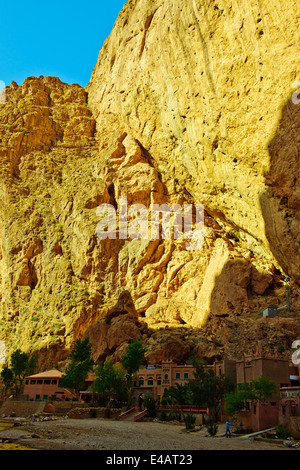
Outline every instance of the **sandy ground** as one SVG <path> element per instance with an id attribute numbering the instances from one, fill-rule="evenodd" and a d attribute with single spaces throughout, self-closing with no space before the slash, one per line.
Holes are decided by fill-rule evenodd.
<path id="1" fill-rule="evenodd" d="M 121 421 L 98 419 L 59 419 L 55 421 L 31 422 L 6 430 L 0 431 L 0 439 L 13 439 L 15 443 L 32 449 L 53 450 L 101 450 L 105 451 L 120 450 L 164 450 L 168 451 L 185 450 L 244 450 L 248 451 L 255 450 L 289 450 L 280 443 L 260 441 L 254 439 L 226 438 L 224 425 L 219 425 L 218 434 L 214 437 L 209 437 L 205 428 L 195 432 L 185 433 L 184 426 L 176 424 L 153 422 L 143 422 Z M 10 447 L 14 444 L 5 444 L 5 450 Z"/>

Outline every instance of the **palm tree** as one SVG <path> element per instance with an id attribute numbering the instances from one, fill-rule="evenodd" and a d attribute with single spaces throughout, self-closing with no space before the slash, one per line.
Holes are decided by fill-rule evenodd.
<path id="1" fill-rule="evenodd" d="M 184 384 L 184 385 L 176 383 L 175 386 L 171 386 L 168 390 L 166 390 L 164 395 L 166 399 L 167 398 L 169 397 L 174 399 L 178 405 L 188 405 L 192 404 L 192 397 L 193 399 L 192 393 L 188 384 Z"/>

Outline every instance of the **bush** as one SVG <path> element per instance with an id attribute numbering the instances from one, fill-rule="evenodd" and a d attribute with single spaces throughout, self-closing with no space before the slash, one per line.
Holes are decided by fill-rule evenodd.
<path id="1" fill-rule="evenodd" d="M 281 344 L 280 343 L 277 347 L 277 352 L 279 353 L 283 353 L 285 351 L 285 347 Z"/>
<path id="2" fill-rule="evenodd" d="M 151 395 L 147 395 L 144 400 L 144 403 L 147 410 L 147 416 L 155 418 L 156 416 L 156 403 L 154 399 Z"/>
<path id="3" fill-rule="evenodd" d="M 162 410 L 159 417 L 161 421 L 167 421 L 168 416 L 167 415 L 166 411 Z"/>
<path id="4" fill-rule="evenodd" d="M 186 429 L 189 430 L 194 429 L 195 427 L 196 416 L 191 413 L 189 413 L 185 415 L 184 418 Z"/>
<path id="5" fill-rule="evenodd" d="M 91 408 L 90 410 L 90 414 L 91 418 L 96 418 L 97 416 L 97 410 L 95 408 Z"/>
<path id="6" fill-rule="evenodd" d="M 276 430 L 276 437 L 280 439 L 286 439 L 293 436 L 291 434 L 288 430 L 285 424 L 280 424 L 275 428 Z"/>
<path id="7" fill-rule="evenodd" d="M 180 412 L 175 411 L 171 411 L 168 415 L 168 420 L 170 421 L 175 420 L 180 422 L 182 421 L 182 417 Z"/>

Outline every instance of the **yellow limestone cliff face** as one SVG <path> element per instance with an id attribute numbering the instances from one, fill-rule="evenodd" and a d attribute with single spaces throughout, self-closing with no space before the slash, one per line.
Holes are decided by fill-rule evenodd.
<path id="1" fill-rule="evenodd" d="M 129 292 L 140 320 L 152 327 L 184 325 L 185 343 L 190 352 L 202 355 L 209 349 L 203 335 L 216 345 L 216 335 L 221 346 L 234 354 L 257 350 L 246 342 L 249 337 L 262 350 L 270 343 L 275 349 L 279 340 L 289 348 L 292 330 L 297 340 L 298 318 L 287 319 L 294 325 L 282 323 L 282 330 L 289 331 L 288 341 L 281 331 L 276 337 L 274 327 L 258 328 L 256 321 L 263 308 L 271 304 L 284 305 L 285 299 L 284 274 L 290 278 L 293 312 L 299 312 L 299 263 L 300 221 L 299 158 L 300 105 L 294 93 L 300 78 L 299 4 L 291 1 L 248 1 L 134 0 L 126 3 L 102 49 L 86 90 L 76 85 L 67 85 L 52 77 L 28 78 L 20 87 L 13 82 L 6 91 L 6 104 L 0 105 L 1 237 L 1 336 L 9 350 L 19 347 L 26 351 L 38 350 L 44 366 L 65 358 L 65 351 L 114 305 L 124 290 Z M 200 251 L 188 251 L 183 240 L 161 239 L 134 240 L 128 239 L 101 240 L 95 235 L 98 222 L 97 207 L 103 203 L 112 204 L 120 216 L 120 196 L 126 196 L 128 205 L 142 204 L 149 208 L 154 204 L 203 204 L 205 211 L 204 244 Z M 156 358 L 155 347 L 161 340 L 147 331 L 150 353 Z M 201 328 L 201 341 L 195 337 L 196 328 Z"/>
<path id="2" fill-rule="evenodd" d="M 163 174 L 163 181 L 171 194 L 170 184 L 181 184 L 196 202 L 203 203 L 208 211 L 228 229 L 238 231 L 240 240 L 256 254 L 272 261 L 277 260 L 287 274 L 299 280 L 299 265 L 292 260 L 298 257 L 299 241 L 291 229 L 290 210 L 298 220 L 299 200 L 299 178 L 297 129 L 299 125 L 299 107 L 291 104 L 292 85 L 299 77 L 299 6 L 296 2 L 242 1 L 145 1 L 128 1 L 119 17 L 111 34 L 101 51 L 88 88 L 90 104 L 97 120 L 98 128 L 111 134 L 116 128 L 121 132 L 126 132 L 139 141 L 150 154 Z M 295 230 L 298 223 L 294 221 Z"/>
<path id="3" fill-rule="evenodd" d="M 107 154 L 106 169 L 117 200 L 120 195 L 129 195 L 133 201 L 146 202 L 136 185 L 148 186 L 148 203 L 192 202 L 204 205 L 206 211 L 205 244 L 201 253 L 188 254 L 179 244 L 164 244 L 165 250 L 172 249 L 167 264 L 160 265 L 156 276 L 156 265 L 147 258 L 142 274 L 127 277 L 126 282 L 149 321 L 180 319 L 194 326 L 202 326 L 210 314 L 228 315 L 228 308 L 237 313 L 252 310 L 251 295 L 263 295 L 272 283 L 275 268 L 299 284 L 299 144 L 300 106 L 291 99 L 296 90 L 299 71 L 299 7 L 296 3 L 240 1 L 139 1 L 128 1 L 101 51 L 87 89 L 99 132 L 118 143 L 118 135 L 125 136 L 147 155 L 149 163 L 159 172 L 152 185 L 147 171 L 130 163 L 127 157 L 118 155 L 118 162 Z M 136 252 L 134 242 L 126 245 L 119 254 L 122 263 L 134 257 L 139 262 L 141 255 L 139 243 Z M 138 282 L 146 277 L 152 282 L 146 290 L 147 283 Z"/>

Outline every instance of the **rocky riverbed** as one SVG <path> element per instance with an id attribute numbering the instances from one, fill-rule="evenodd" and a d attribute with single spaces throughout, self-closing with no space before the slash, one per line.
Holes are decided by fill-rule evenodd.
<path id="1" fill-rule="evenodd" d="M 17 422 L 18 426 L 14 426 L 9 429 L 0 431 L 0 440 L 6 441 L 5 448 L 14 450 L 14 446 L 18 445 L 26 448 L 46 450 L 101 450 L 105 451 L 118 450 L 165 450 L 169 451 L 192 450 L 288 450 L 281 442 L 268 442 L 261 440 L 234 437 L 230 439 L 225 438 L 225 429 L 223 424 L 219 425 L 217 436 L 209 437 L 205 427 L 199 427 L 193 432 L 186 433 L 184 425 L 176 423 L 146 422 L 136 422 L 101 419 L 78 419 L 58 418 L 53 420 L 35 421 L 22 420 Z"/>

